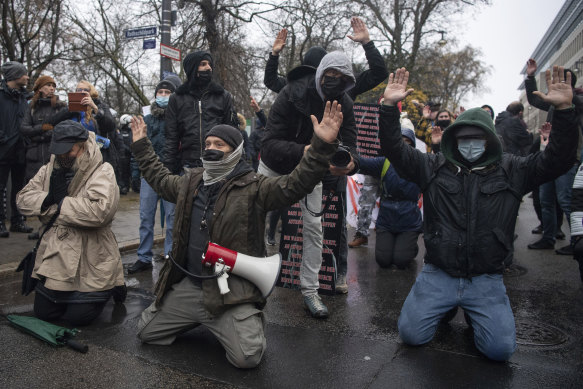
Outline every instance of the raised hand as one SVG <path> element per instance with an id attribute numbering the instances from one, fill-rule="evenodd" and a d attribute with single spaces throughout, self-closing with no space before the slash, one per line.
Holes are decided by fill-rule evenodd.
<path id="1" fill-rule="evenodd" d="M 353 29 L 353 35 L 346 36 L 353 41 L 358 42 L 362 44 L 367 44 L 370 40 L 369 32 L 364 22 L 360 18 L 356 17 L 351 17 L 351 25 Z"/>
<path id="2" fill-rule="evenodd" d="M 132 139 L 132 143 L 137 141 L 147 136 L 147 126 L 145 122 L 144 121 L 142 116 L 133 116 L 131 120 Z"/>
<path id="3" fill-rule="evenodd" d="M 431 138 L 432 144 L 440 144 L 441 142 L 443 132 L 440 126 L 435 126 L 433 128 L 432 126 Z"/>
<path id="4" fill-rule="evenodd" d="M 312 125 L 313 123 L 314 132 L 319 138 L 328 143 L 333 143 L 336 139 L 343 120 L 343 116 L 340 104 L 335 100 L 332 104 L 327 100 L 322 119 L 319 124 L 317 118 L 313 115 L 311 115 Z"/>
<path id="5" fill-rule="evenodd" d="M 547 95 L 539 91 L 535 91 L 534 93 L 545 102 L 552 105 L 557 109 L 565 109 L 571 107 L 572 103 L 573 93 L 571 85 L 571 73 L 568 72 L 565 80 L 565 76 L 564 67 L 554 65 L 552 71 L 548 70 L 544 73 L 548 88 Z"/>
<path id="6" fill-rule="evenodd" d="M 425 105 L 422 110 L 422 114 L 425 119 L 430 119 L 431 115 L 431 110 L 429 105 Z"/>
<path id="7" fill-rule="evenodd" d="M 403 67 L 397 70 L 395 74 L 391 73 L 389 76 L 388 83 L 383 95 L 384 99 L 383 104 L 391 106 L 395 105 L 406 97 L 414 91 L 414 89 L 407 89 L 407 85 L 409 76 L 409 72 Z"/>
<path id="8" fill-rule="evenodd" d="M 91 108 L 95 111 L 99 110 L 98 109 L 98 107 L 96 105 L 88 92 L 84 92 L 85 94 L 85 95 L 80 102 L 81 105 L 87 106 L 91 106 Z"/>
<path id="9" fill-rule="evenodd" d="M 288 32 L 286 28 L 283 28 L 278 34 L 273 44 L 272 49 L 272 55 L 277 56 L 282 51 L 286 44 L 286 41 Z"/>
<path id="10" fill-rule="evenodd" d="M 540 131 L 540 135 L 545 138 L 546 141 L 550 135 L 552 124 L 549 122 L 545 122 L 541 127 Z"/>
<path id="11" fill-rule="evenodd" d="M 259 105 L 256 101 L 252 96 L 250 96 L 251 102 L 250 100 L 250 104 L 254 112 L 259 112 L 261 109 Z"/>
<path id="12" fill-rule="evenodd" d="M 536 72 L 537 68 L 537 64 L 535 60 L 531 58 L 527 61 L 527 65 L 526 72 L 528 76 L 534 76 Z"/>

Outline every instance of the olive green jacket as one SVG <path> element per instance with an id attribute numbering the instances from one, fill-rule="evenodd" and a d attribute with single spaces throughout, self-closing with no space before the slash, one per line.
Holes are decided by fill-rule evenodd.
<path id="1" fill-rule="evenodd" d="M 210 241 L 222 246 L 247 255 L 262 257 L 266 255 L 264 239 L 265 218 L 268 211 L 288 206 L 298 201 L 313 190 L 314 186 L 319 182 L 329 169 L 329 161 L 337 149 L 338 142 L 328 144 L 314 135 L 310 147 L 296 168 L 288 175 L 270 178 L 263 176 L 252 171 L 231 178 L 221 188 L 214 207 L 212 222 L 209 227 Z M 176 204 L 173 237 L 172 257 L 180 266 L 186 266 L 191 215 L 194 195 L 202 178 L 203 168 L 189 169 L 184 176 L 174 175 L 160 162 L 147 138 L 142 138 L 131 145 L 132 152 L 138 163 L 142 175 L 153 189 L 166 200 Z M 254 303 L 260 308 L 264 307 L 265 301 L 256 285 L 231 273 L 228 279 L 230 292 L 224 295 L 220 294 L 216 280 L 203 280 L 204 307 L 212 314 L 219 314 L 233 304 Z M 185 274 L 168 260 L 163 266 L 156 287 L 156 304 L 159 305 L 165 294 L 173 285 L 184 278 Z"/>

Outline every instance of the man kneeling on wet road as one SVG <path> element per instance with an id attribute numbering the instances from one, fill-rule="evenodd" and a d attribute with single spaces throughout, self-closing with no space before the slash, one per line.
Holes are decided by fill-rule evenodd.
<path id="1" fill-rule="evenodd" d="M 289 175 L 270 178 L 257 174 L 242 158 L 243 139 L 239 130 L 229 125 L 217 125 L 207 133 L 202 161 L 204 167 L 189 169 L 184 176 L 172 175 L 157 158 L 146 135 L 146 126 L 141 117 L 133 117 L 132 122 L 133 142 L 132 150 L 144 178 L 161 197 L 176 204 L 172 252 L 163 267 L 156 288 L 156 301 L 142 313 L 138 336 L 144 343 L 170 345 L 177 335 L 202 324 L 214 334 L 225 349 L 228 361 L 238 368 L 253 368 L 259 364 L 266 347 L 264 332 L 265 322 L 262 311 L 266 301 L 259 289 L 246 279 L 230 274 L 228 280 L 229 292 L 221 296 L 216 279 L 201 280 L 198 276 L 212 275 L 212 270 L 202 267 L 202 256 L 209 241 L 250 256 L 261 257 L 266 255 L 264 239 L 265 217 L 268 211 L 290 206 L 308 194 L 327 172 L 330 158 L 334 155 L 338 144 L 336 139 L 342 120 L 341 105 L 328 102 L 321 123 L 312 115 L 315 134 L 300 163 Z M 192 274 L 187 276 L 174 262 Z"/>
<path id="2" fill-rule="evenodd" d="M 123 270 L 117 242 L 111 229 L 111 225 L 119 204 L 119 192 L 113 168 L 109 163 L 103 163 L 101 152 L 96 142 L 94 133 L 88 131 L 78 122 L 67 120 L 55 125 L 49 150 L 53 156 L 17 195 L 17 205 L 23 215 L 37 216 L 45 226 L 53 222 L 51 227 L 43 234 L 36 256 L 36 260 L 32 276 L 40 280 L 35 289 L 34 311 L 37 318 L 50 321 L 62 319 L 76 326 L 89 324 L 101 313 L 110 297 L 119 302 L 125 300 L 125 290 Z"/>
<path id="3" fill-rule="evenodd" d="M 440 154 L 424 154 L 402 142 L 397 104 L 414 90 L 407 88 L 409 73 L 403 68 L 390 75 L 380 112 L 380 140 L 382 152 L 404 179 L 414 182 L 421 188 L 424 196 L 424 240 L 426 249 L 425 264 L 403 305 L 398 324 L 400 337 L 406 344 L 419 345 L 430 342 L 442 317 L 450 310 L 460 305 L 468 315 L 473 329 L 476 348 L 490 359 L 501 361 L 508 360 L 516 349 L 516 334 L 514 318 L 503 281 L 504 260 L 512 250 L 515 223 L 522 196 L 540 185 L 565 173 L 575 162 L 578 136 L 577 118 L 573 104 L 569 73 L 565 81 L 563 68 L 555 67 L 545 74 L 549 92 L 545 95 L 539 92 L 539 97 L 555 107 L 550 142 L 544 151 L 523 157 L 503 153 L 489 113 L 479 108 L 466 110 L 443 132 Z"/>

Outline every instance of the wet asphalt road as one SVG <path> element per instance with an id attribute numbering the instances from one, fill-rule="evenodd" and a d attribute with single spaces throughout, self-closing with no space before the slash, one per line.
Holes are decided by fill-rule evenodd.
<path id="1" fill-rule="evenodd" d="M 0 350 L 0 388 L 19 388 L 41 386 L 51 388 L 162 388 L 173 387 L 220 388 L 227 387 L 270 388 L 408 388 L 417 387 L 446 388 L 456 387 L 479 388 L 579 388 L 583 387 L 583 289 L 576 262 L 569 257 L 555 255 L 552 250 L 534 251 L 526 249 L 526 245 L 538 238 L 529 232 L 537 224 L 530 199 L 525 198 L 518 221 L 514 271 L 504 277 L 517 324 L 519 348 L 508 363 L 491 362 L 480 355 L 473 344 L 473 337 L 460 312 L 449 325 L 441 325 L 434 340 L 424 347 L 403 346 L 398 336 L 396 324 L 401 306 L 421 267 L 424 248 L 420 250 L 414 266 L 404 271 L 379 269 L 374 260 L 374 231 L 367 247 L 349 250 L 349 295 L 321 296 L 331 313 L 326 321 L 312 319 L 304 312 L 300 291 L 276 288 L 266 307 L 268 347 L 260 366 L 252 370 L 238 370 L 229 364 L 219 343 L 208 331 L 200 327 L 184 334 L 171 346 L 142 345 L 135 336 L 139 314 L 153 300 L 152 287 L 159 264 L 152 271 L 126 277 L 131 290 L 124 305 L 109 304 L 95 323 L 83 329 L 77 338 L 90 346 L 87 355 L 64 348 L 53 348 L 11 327 L 4 316 L 11 313 L 31 315 L 33 298 L 18 296 L 19 278 L 11 276 L 0 278 Z M 135 252 L 124 255 L 125 264 L 136 260 Z"/>

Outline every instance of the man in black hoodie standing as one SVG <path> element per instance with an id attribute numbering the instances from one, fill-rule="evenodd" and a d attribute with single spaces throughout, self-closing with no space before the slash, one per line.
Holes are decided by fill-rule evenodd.
<path id="1" fill-rule="evenodd" d="M 183 60 L 183 64 L 187 80 L 170 98 L 166 114 L 166 140 L 162 156 L 162 161 L 171 172 L 178 173 L 184 168 L 202 167 L 201 157 L 204 147 L 204 140 L 208 131 L 217 124 L 227 124 L 237 127 L 238 121 L 231 94 L 220 85 L 212 81 L 213 65 L 212 55 L 206 51 L 197 51 L 187 55 Z"/>
<path id="2" fill-rule="evenodd" d="M 24 187 L 25 167 L 25 148 L 22 135 L 20 131 L 21 124 L 28 108 L 26 97 L 26 88 L 29 78 L 26 67 L 20 62 L 10 61 L 2 64 L 3 79 L 0 84 L 0 197 L 4 192 L 10 174 L 12 185 L 10 198 L 11 210 L 11 224 L 10 231 L 27 233 L 32 232 L 32 228 L 27 227 L 24 222 L 24 218 L 16 208 L 16 194 Z M 8 237 L 9 233 L 5 226 L 5 212 L 4 207 L 0 205 L 0 237 Z"/>

